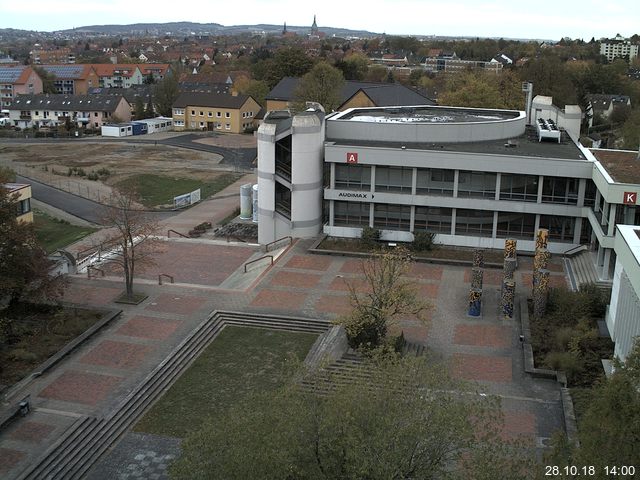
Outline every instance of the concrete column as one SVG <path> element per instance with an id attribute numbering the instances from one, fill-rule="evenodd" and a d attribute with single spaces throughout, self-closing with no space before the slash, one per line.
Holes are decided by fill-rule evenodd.
<path id="1" fill-rule="evenodd" d="M 600 270 L 600 279 L 605 280 L 609 280 L 609 266 L 611 259 L 611 255 L 612 249 L 608 248 L 604 249 L 603 263 Z"/>
<path id="2" fill-rule="evenodd" d="M 497 230 L 498 216 L 498 212 L 496 211 L 493 212 L 494 216 L 493 218 L 492 237 L 493 239 L 497 238 Z"/>
<path id="3" fill-rule="evenodd" d="M 330 187 L 331 189 L 335 189 L 335 163 L 331 162 L 333 163 L 330 163 Z M 333 202 L 331 202 L 331 205 L 333 205 Z M 333 225 L 333 223 L 330 224 Z"/>
<path id="4" fill-rule="evenodd" d="M 540 175 L 538 181 L 539 182 L 538 186 L 537 199 L 537 203 L 542 203 L 542 196 L 543 188 L 544 176 Z"/>
<path id="5" fill-rule="evenodd" d="M 334 217 L 335 211 L 334 200 L 330 200 L 329 203 L 329 226 L 334 226 Z"/>
<path id="6" fill-rule="evenodd" d="M 409 208 L 411 208 L 410 213 L 410 232 L 414 232 L 415 228 L 415 206 L 413 205 Z M 415 189 L 415 176 L 414 178 L 414 191 Z"/>
<path id="7" fill-rule="evenodd" d="M 456 198 L 457 198 L 458 194 L 458 190 L 459 174 L 459 170 L 455 170 L 454 173 L 454 180 L 453 197 Z"/>
<path id="8" fill-rule="evenodd" d="M 538 232 L 540 228 L 540 214 L 536 214 L 535 217 L 534 228 L 534 232 Z"/>
<path id="9" fill-rule="evenodd" d="M 499 200 L 500 199 L 501 181 L 501 173 L 497 173 L 496 178 L 496 187 L 495 200 Z"/>
<path id="10" fill-rule="evenodd" d="M 455 235 L 456 216 L 456 208 L 452 209 L 451 228 L 451 235 Z"/>
<path id="11" fill-rule="evenodd" d="M 375 192 L 375 185 L 376 179 L 375 181 L 376 174 L 375 176 L 376 171 L 376 167 L 377 166 L 373 165 L 371 167 L 371 183 L 370 192 Z"/>
<path id="12" fill-rule="evenodd" d="M 610 204 L 609 219 L 608 230 L 607 235 L 612 237 L 615 233 L 615 225 L 616 211 L 618 207 L 618 205 L 614 204 Z M 624 206 L 620 205 L 620 209 Z"/>
<path id="13" fill-rule="evenodd" d="M 417 187 L 417 168 L 413 168 L 412 171 L 412 188 L 411 193 L 414 197 L 416 195 Z"/>
<path id="14" fill-rule="evenodd" d="M 580 179 L 579 181 L 577 206 L 581 207 L 584 206 L 584 202 L 586 189 L 586 179 Z"/>
<path id="15" fill-rule="evenodd" d="M 588 220 L 581 218 L 583 217 L 579 217 L 575 219 L 574 232 L 573 242 L 574 244 L 578 244 L 580 243 L 580 239 L 582 227 L 582 222 Z"/>
<path id="16" fill-rule="evenodd" d="M 374 226 L 374 203 L 372 202 L 368 205 L 370 206 L 369 219 L 369 226 L 372 227 Z"/>

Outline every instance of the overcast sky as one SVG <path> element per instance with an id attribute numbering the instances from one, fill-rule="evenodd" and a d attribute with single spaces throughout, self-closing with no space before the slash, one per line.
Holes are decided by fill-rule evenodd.
<path id="1" fill-rule="evenodd" d="M 309 2 L 302 0 L 242 0 L 235 2 L 204 0 L 158 0 L 151 2 L 124 0 L 65 1 L 61 3 L 50 0 L 31 0 L 27 1 L 5 1 L 0 3 L 0 28 L 12 28 L 50 31 L 90 25 L 189 21 L 230 25 L 266 23 L 270 24 L 311 25 L 315 13 L 320 30 L 324 26 L 359 29 L 382 33 L 408 35 L 434 35 L 558 39 L 564 36 L 573 38 L 612 37 L 617 33 L 627 36 L 640 32 L 640 11 L 637 0 L 613 0 L 608 2 L 587 0 L 537 1 L 500 0 L 480 2 L 472 0 L 368 0 L 325 0 Z"/>

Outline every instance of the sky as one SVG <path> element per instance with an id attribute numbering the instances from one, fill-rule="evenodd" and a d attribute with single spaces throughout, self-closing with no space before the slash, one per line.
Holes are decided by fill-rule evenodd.
<path id="1" fill-rule="evenodd" d="M 236 2 L 228 2 L 205 0 L 157 0 L 153 2 L 121 0 L 66 1 L 62 3 L 49 0 L 0 2 L 0 28 L 12 28 L 45 31 L 52 31 L 90 25 L 144 23 L 159 23 L 175 21 L 190 21 L 202 23 L 218 23 L 223 25 L 284 24 L 300 26 L 311 25 L 315 13 L 320 30 L 325 26 L 400 35 L 429 35 L 528 38 L 558 40 L 563 37 L 590 39 L 615 36 L 618 32 L 626 37 L 640 32 L 640 11 L 636 0 L 612 0 L 608 2 L 587 0 L 540 1 L 502 0 L 480 2 L 472 0 L 350 0 L 324 0 L 312 2 L 297 0 L 243 0 Z"/>

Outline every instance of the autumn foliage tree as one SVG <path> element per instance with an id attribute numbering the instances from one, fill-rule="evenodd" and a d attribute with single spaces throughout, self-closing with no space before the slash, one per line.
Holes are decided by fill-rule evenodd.
<path id="1" fill-rule="evenodd" d="M 295 94 L 299 108 L 306 102 L 316 102 L 322 105 L 327 112 L 334 111 L 342 102 L 342 88 L 344 84 L 344 77 L 341 71 L 325 62 L 319 62 L 305 75 L 301 79 Z"/>

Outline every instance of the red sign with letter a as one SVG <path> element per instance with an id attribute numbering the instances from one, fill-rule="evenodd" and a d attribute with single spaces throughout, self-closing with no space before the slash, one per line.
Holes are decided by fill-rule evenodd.
<path id="1" fill-rule="evenodd" d="M 353 164 L 357 164 L 358 162 L 358 153 L 350 152 L 349 151 L 346 155 L 347 164 L 348 163 Z"/>
<path id="2" fill-rule="evenodd" d="M 637 192 L 624 192 L 624 197 L 623 202 L 624 204 L 635 205 L 637 200 Z"/>

